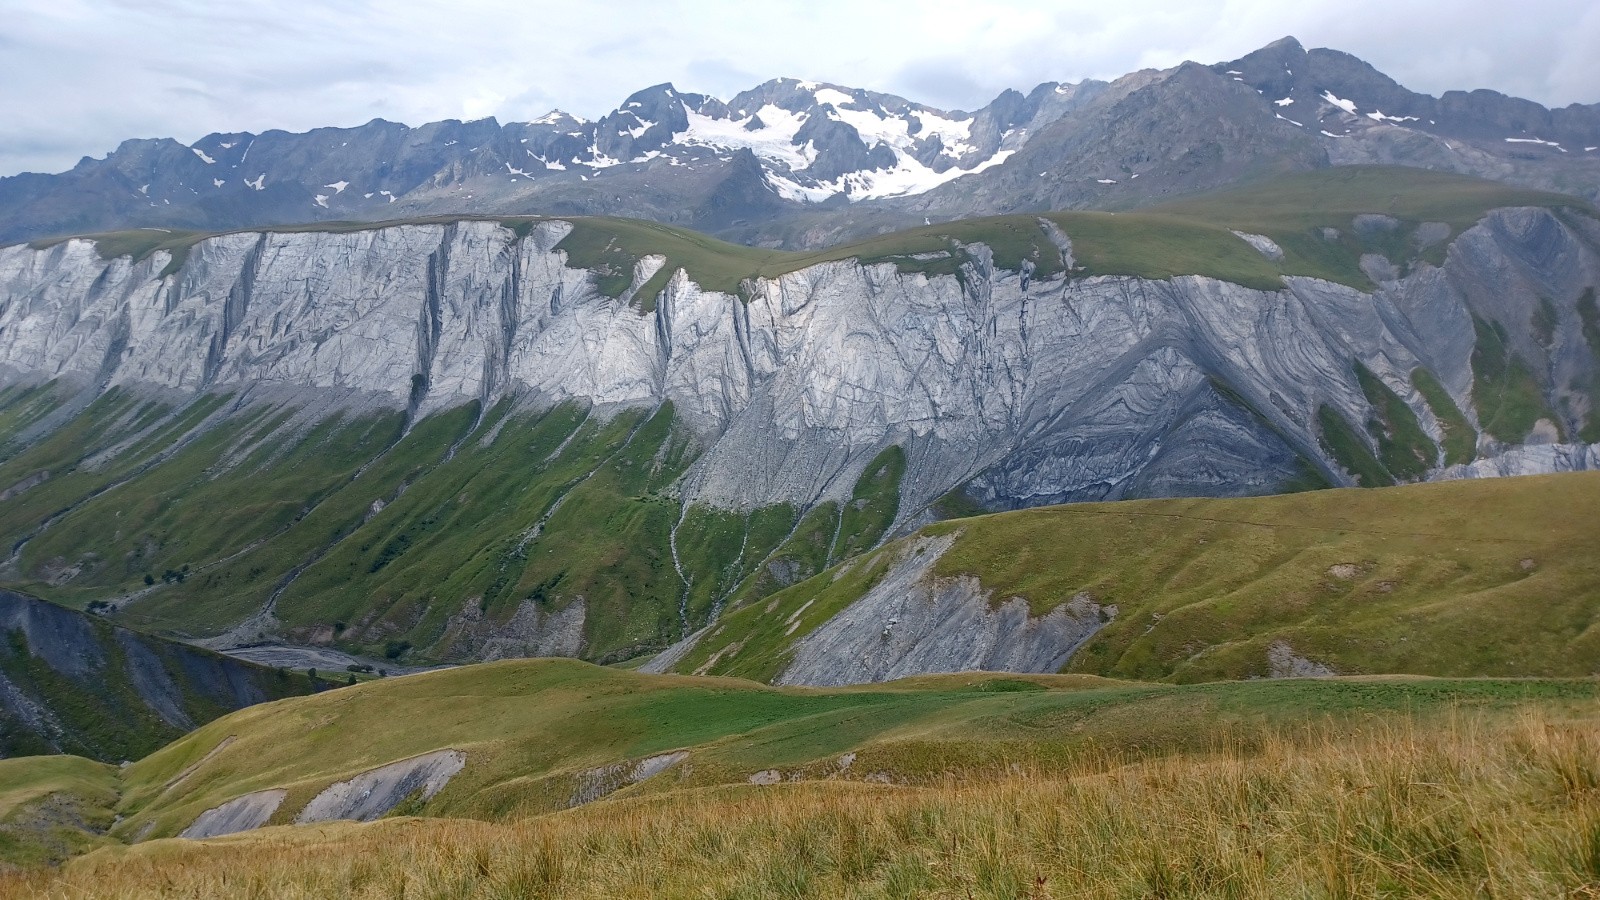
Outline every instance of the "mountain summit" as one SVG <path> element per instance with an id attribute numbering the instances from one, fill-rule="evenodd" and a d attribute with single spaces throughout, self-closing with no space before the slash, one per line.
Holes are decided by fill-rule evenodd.
<path id="1" fill-rule="evenodd" d="M 104 159 L 86 158 L 68 173 L 0 178 L 0 242 L 135 227 L 224 229 L 325 220 L 382 220 L 441 213 L 598 214 L 637 217 L 709 230 L 740 242 L 801 248 L 921 222 L 923 218 L 1073 208 L 1127 208 L 1216 188 L 1258 174 L 1364 163 L 1399 164 L 1472 174 L 1594 198 L 1600 195 L 1600 104 L 1554 110 L 1489 91 L 1451 91 L 1438 98 L 1409 91 L 1358 58 L 1336 50 L 1306 48 L 1289 36 L 1232 62 L 1132 73 L 1113 82 L 1043 83 L 1025 94 L 1009 89 L 975 112 L 941 110 L 889 94 L 789 78 L 771 80 L 725 101 L 659 84 L 630 95 L 617 109 L 592 122 L 557 111 L 528 122 L 445 120 L 413 128 L 379 119 L 354 128 L 212 134 L 187 147 L 170 139 L 127 141 Z M 848 225 L 818 215 L 838 202 L 856 207 Z M 749 155 L 760 168 L 761 190 L 750 183 Z"/>

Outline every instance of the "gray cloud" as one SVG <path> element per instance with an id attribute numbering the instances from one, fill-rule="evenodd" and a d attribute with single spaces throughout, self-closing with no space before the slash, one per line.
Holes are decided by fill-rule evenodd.
<path id="1" fill-rule="evenodd" d="M 1526 0 L 1515 9 L 1491 0 L 1316 0 L 1290 5 L 1277 0 L 1145 0 L 1109 5 L 1100 0 L 921 0 L 913 3 L 818 0 L 797 4 L 741 0 L 596 0 L 578 5 L 489 0 L 310 3 L 299 0 L 138 0 L 0 0 L 0 72 L 6 72 L 0 99 L 0 173 L 62 170 L 84 155 L 102 155 L 127 137 L 171 136 L 188 143 L 212 131 L 306 130 L 320 125 L 356 125 L 378 115 L 414 124 L 444 118 L 532 118 L 556 106 L 586 117 L 599 116 L 640 87 L 665 81 L 723 98 L 772 76 L 794 76 L 897 93 L 935 105 L 975 109 L 1009 86 L 1025 91 L 1040 82 L 1114 77 L 1137 68 L 1232 59 L 1285 34 L 1357 54 L 1415 90 L 1492 88 L 1550 105 L 1600 101 L 1600 9 L 1589 0 Z"/>

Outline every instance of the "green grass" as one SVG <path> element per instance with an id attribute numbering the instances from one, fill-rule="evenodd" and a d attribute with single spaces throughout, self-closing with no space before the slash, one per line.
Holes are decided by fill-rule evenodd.
<path id="1" fill-rule="evenodd" d="M 1595 290 L 1591 287 L 1586 290 L 1576 303 L 1576 308 L 1579 314 L 1583 336 L 1589 350 L 1592 369 L 1587 392 L 1590 399 L 1590 407 L 1578 439 L 1587 443 L 1600 443 L 1600 307 L 1597 303 Z"/>
<path id="2" fill-rule="evenodd" d="M 1439 448 L 1422 428 L 1414 412 L 1398 395 L 1358 361 L 1355 367 L 1358 381 L 1368 401 L 1373 407 L 1373 417 L 1367 424 L 1367 429 L 1376 441 L 1379 451 L 1378 458 L 1384 469 L 1398 481 L 1411 481 L 1419 479 L 1435 466 Z"/>
<path id="3" fill-rule="evenodd" d="M 996 597 L 1024 597 L 1039 616 L 1083 591 L 1117 610 L 1115 618 L 1071 659 L 1068 671 L 1113 677 L 1187 682 L 1268 675 L 1270 645 L 1282 641 L 1296 653 L 1344 673 L 1585 675 L 1600 667 L 1600 633 L 1588 624 L 1600 608 L 1600 547 L 1585 523 L 1600 510 L 1600 473 L 1324 491 L 1234 500 L 1146 500 L 1040 508 L 937 523 L 918 533 L 958 536 L 933 569 L 938 577 L 973 575 Z M 678 668 L 769 680 L 785 667 L 790 646 L 864 594 L 912 539 L 892 544 L 725 616 Z"/>
<path id="4" fill-rule="evenodd" d="M 104 618 L 54 609 L 42 600 L 33 600 L 50 614 L 67 620 L 35 618 L 34 640 L 84 640 L 95 648 L 74 644 L 88 669 L 82 676 L 63 673 L 50 665 L 43 650 L 30 643 L 30 632 L 19 627 L 0 629 L 0 676 L 13 690 L 49 711 L 50 723 L 40 728 L 0 706 L 0 757 L 65 752 L 113 763 L 138 758 L 183 733 L 184 728 L 167 722 L 141 693 L 130 667 L 130 656 L 165 671 L 175 692 L 167 699 L 192 723 L 204 723 L 236 708 L 235 689 L 254 688 L 262 697 L 275 698 L 310 692 L 312 686 L 305 677 L 223 658 L 205 650 L 117 630 Z"/>
<path id="5" fill-rule="evenodd" d="M 1138 685 L 1078 677 L 965 675 L 929 677 L 871 687 L 824 690 L 767 688 L 747 681 L 643 675 L 571 661 L 524 659 L 381 680 L 314 696 L 249 708 L 206 726 L 123 770 L 115 836 L 139 834 L 153 821 L 154 836 L 175 834 L 203 810 L 248 791 L 279 787 L 289 794 L 273 821 L 289 821 L 310 797 L 332 782 L 386 763 L 440 748 L 464 750 L 469 766 L 419 812 L 429 815 L 501 819 L 564 808 L 584 770 L 686 748 L 693 764 L 623 794 L 745 782 L 751 773 L 773 768 L 819 777 L 836 769 L 840 754 L 856 752 L 859 775 L 890 771 L 898 781 L 936 783 L 954 772 L 1003 774 L 1011 764 L 1061 765 L 1085 752 L 1111 749 L 1138 754 L 1202 750 L 1222 740 L 1259 741 L 1269 729 L 1398 713 L 1440 716 L 1461 708 L 1508 710 L 1530 704 L 1569 711 L 1593 706 L 1600 688 L 1589 680 L 1410 680 L 1250 683 L 1189 686 Z"/>
<path id="6" fill-rule="evenodd" d="M 119 786 L 117 767 L 74 756 L 57 755 L 0 759 L 0 875 L 10 868 L 28 868 L 56 864 L 113 841 L 102 835 L 113 823 Z"/>
<path id="7" fill-rule="evenodd" d="M 1484 432 L 1506 443 L 1520 443 L 1532 430 L 1539 419 L 1548 419 L 1560 428 L 1559 420 L 1549 406 L 1543 391 L 1526 362 L 1509 348 L 1504 330 L 1500 324 L 1474 317 L 1476 343 L 1471 359 L 1474 376 L 1474 400 Z"/>
<path id="8" fill-rule="evenodd" d="M 1472 461 L 1476 452 L 1476 434 L 1471 425 L 1449 394 L 1435 376 L 1425 368 L 1418 367 L 1411 372 L 1412 383 L 1423 397 L 1439 422 L 1443 433 L 1443 445 L 1446 465 L 1463 464 Z"/>
<path id="9" fill-rule="evenodd" d="M 191 408 L 168 410 L 114 392 L 49 438 L 0 466 L 0 477 L 14 484 L 43 469 L 52 475 L 0 508 L 0 540 L 35 535 L 22 554 L 23 587 L 78 608 L 107 596 L 138 595 L 117 614 L 123 622 L 148 630 L 189 635 L 215 635 L 271 603 L 292 639 L 331 641 L 343 649 L 408 663 L 471 655 L 481 646 L 479 619 L 502 626 L 530 603 L 540 617 L 584 604 L 583 653 L 610 661 L 660 649 L 702 623 L 737 590 L 766 590 L 757 569 L 790 534 L 799 512 L 784 504 L 736 514 L 697 506 L 683 513 L 669 489 L 695 458 L 671 407 L 628 411 L 602 422 L 572 404 L 532 414 L 504 403 L 480 415 L 472 404 L 427 417 L 402 438 L 398 413 L 293 425 L 293 409 L 254 406 L 197 436 L 190 432 L 226 398 L 204 398 Z M 899 468 L 889 455 L 877 463 L 894 482 L 867 491 L 839 539 L 841 549 L 876 542 L 895 512 Z M 807 577 L 833 562 L 828 553 L 840 525 L 836 505 L 819 535 L 821 553 L 804 570 Z M 107 464 L 92 470 L 73 462 L 118 446 Z M 677 539 L 682 577 L 670 551 Z"/>
<path id="10" fill-rule="evenodd" d="M 1342 415 L 1332 407 L 1322 404 L 1318 409 L 1319 438 L 1324 450 L 1364 487 L 1376 487 L 1394 484 L 1394 479 L 1373 454 L 1359 430 L 1346 421 Z"/>
<path id="11" fill-rule="evenodd" d="M 1363 252 L 1377 252 L 1402 267 L 1422 262 L 1442 264 L 1444 247 L 1456 236 L 1495 208 L 1522 206 L 1580 210 L 1593 216 L 1594 210 L 1587 202 L 1571 196 L 1518 188 L 1473 177 L 1408 168 L 1376 166 L 1344 166 L 1271 178 L 1262 181 L 1153 207 L 1149 210 L 1269 236 L 1285 251 L 1284 274 L 1313 276 L 1366 289 L 1372 285 L 1357 264 Z M 1362 214 L 1383 214 L 1400 220 L 1400 228 L 1365 239 L 1355 233 L 1351 220 Z M 1418 226 L 1427 221 L 1450 225 L 1451 238 L 1424 251 L 1413 239 Z M 1337 228 L 1341 236 L 1331 242 L 1322 235 L 1322 228 Z"/>

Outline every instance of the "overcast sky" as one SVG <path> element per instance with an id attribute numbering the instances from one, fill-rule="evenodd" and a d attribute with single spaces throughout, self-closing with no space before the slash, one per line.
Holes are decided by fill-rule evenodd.
<path id="1" fill-rule="evenodd" d="M 1487 87 L 1552 105 L 1600 102 L 1600 4 L 1592 0 L 1500 0 L 1226 0 L 1209 4 L 1184 0 L 919 0 L 913 3 L 872 0 L 686 0 L 682 2 L 449 0 L 317 3 L 282 0 L 0 0 L 0 173 L 65 170 L 85 155 L 102 156 L 127 137 L 172 137 L 189 144 L 207 133 L 358 125 L 377 116 L 414 125 L 443 118 L 525 120 L 557 107 L 593 119 L 639 88 L 662 82 L 724 98 L 771 77 L 790 76 L 885 91 L 944 108 L 976 108 L 1008 86 L 1025 91 L 1040 82 L 1114 77 L 1139 68 L 1231 60 L 1284 35 L 1358 54 L 1412 89 L 1430 92 Z"/>

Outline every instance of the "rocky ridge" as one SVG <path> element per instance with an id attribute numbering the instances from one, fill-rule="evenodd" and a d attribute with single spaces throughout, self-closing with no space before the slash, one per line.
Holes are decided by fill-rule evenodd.
<path id="1" fill-rule="evenodd" d="M 640 91 L 594 122 L 556 111 L 529 122 L 441 121 L 413 128 L 379 119 L 353 128 L 211 134 L 188 147 L 169 139 L 129 140 L 103 159 L 85 158 L 69 172 L 0 177 L 0 242 L 141 226 L 219 230 L 324 220 L 376 220 L 462 212 L 618 215 L 674 223 L 766 246 L 815 247 L 920 222 L 989 213 L 1140 206 L 1270 173 L 1360 163 L 1401 164 L 1484 176 L 1595 199 L 1600 193 L 1600 105 L 1574 105 L 1556 111 L 1490 91 L 1451 91 L 1437 98 L 1408 91 L 1361 60 L 1335 50 L 1307 49 L 1288 37 L 1233 62 L 1134 72 L 1113 82 L 1042 83 L 1026 93 L 1008 89 L 976 112 L 940 110 L 886 93 L 784 78 L 769 81 L 725 101 L 660 84 Z"/>

